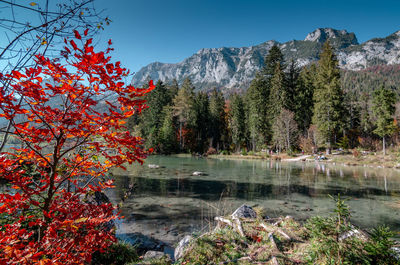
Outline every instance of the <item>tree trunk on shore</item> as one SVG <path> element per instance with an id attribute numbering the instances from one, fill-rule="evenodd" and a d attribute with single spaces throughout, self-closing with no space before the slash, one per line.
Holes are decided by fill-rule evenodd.
<path id="1" fill-rule="evenodd" d="M 383 136 L 383 153 L 384 157 L 386 154 L 386 150 L 385 145 L 386 147 L 385 140 L 385 136 Z"/>
<path id="2" fill-rule="evenodd" d="M 331 153 L 331 141 L 329 141 L 327 142 L 326 155 L 330 155 Z"/>

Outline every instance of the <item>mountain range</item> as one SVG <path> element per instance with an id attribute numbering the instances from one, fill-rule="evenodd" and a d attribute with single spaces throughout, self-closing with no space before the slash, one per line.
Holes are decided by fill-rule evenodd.
<path id="1" fill-rule="evenodd" d="M 364 70 L 377 65 L 393 65 L 400 64 L 400 30 L 384 38 L 375 38 L 360 44 L 357 39 L 356 35 L 345 30 L 338 30 L 330 28 L 319 28 L 305 36 L 305 40 L 294 40 L 282 43 L 272 40 L 254 46 L 237 48 L 232 47 L 210 48 L 205 48 L 178 63 L 168 63 L 154 62 L 142 68 L 133 76 L 132 85 L 142 85 L 150 78 L 154 80 L 161 80 L 166 82 L 176 79 L 180 85 L 185 78 L 189 77 L 198 90 L 206 90 L 214 87 L 223 88 L 224 94 L 239 90 L 243 90 L 247 88 L 257 72 L 263 67 L 265 57 L 272 45 L 279 45 L 286 61 L 295 60 L 299 67 L 307 65 L 318 60 L 324 42 L 329 40 L 336 52 L 340 68 L 355 71 Z"/>

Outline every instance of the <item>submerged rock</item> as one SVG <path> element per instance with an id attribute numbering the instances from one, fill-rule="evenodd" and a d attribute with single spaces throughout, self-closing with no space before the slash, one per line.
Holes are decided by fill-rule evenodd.
<path id="1" fill-rule="evenodd" d="M 175 260 L 177 260 L 181 258 L 184 254 L 187 247 L 191 241 L 192 241 L 193 237 L 189 235 L 187 235 L 179 242 L 177 247 L 175 249 L 174 256 Z"/>
<path id="2" fill-rule="evenodd" d="M 194 176 L 206 176 L 207 174 L 203 172 L 199 171 L 196 171 L 191 174 Z"/>
<path id="3" fill-rule="evenodd" d="M 241 218 L 253 218 L 251 219 L 257 218 L 257 214 L 253 209 L 253 208 L 244 204 L 238 208 L 233 212 L 232 217 Z"/>

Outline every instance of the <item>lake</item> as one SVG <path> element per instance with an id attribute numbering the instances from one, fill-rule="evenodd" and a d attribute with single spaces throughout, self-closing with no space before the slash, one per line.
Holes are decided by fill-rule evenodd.
<path id="1" fill-rule="evenodd" d="M 301 220 L 316 215 L 329 216 L 334 208 L 334 202 L 327 196 L 340 194 L 346 198 L 351 211 L 351 221 L 362 228 L 371 228 L 379 225 L 386 224 L 396 231 L 400 231 L 400 171 L 392 169 L 340 166 L 329 164 L 309 162 L 279 162 L 264 160 L 238 160 L 169 156 L 149 156 L 143 166 L 136 164 L 127 167 L 127 171 L 114 170 L 116 188 L 111 195 L 116 202 L 123 200 L 121 211 L 124 218 L 118 229 L 118 234 L 141 233 L 171 244 L 175 243 L 185 235 L 210 230 L 214 216 L 228 214 L 244 203 L 250 206 L 262 207 L 267 217 L 273 217 L 290 215 Z M 202 176 L 192 176 L 193 171 L 201 171 L 208 175 Z M 149 163 L 159 165 L 156 169 L 148 168 Z"/>

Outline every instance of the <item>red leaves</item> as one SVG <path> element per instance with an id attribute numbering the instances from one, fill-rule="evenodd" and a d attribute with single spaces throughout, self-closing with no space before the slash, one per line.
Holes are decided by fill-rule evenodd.
<path id="1" fill-rule="evenodd" d="M 75 51 L 76 50 L 78 49 L 76 43 L 72 40 L 70 40 L 70 43 Z"/>
<path id="2" fill-rule="evenodd" d="M 12 74 L 13 78 L 19 79 L 24 78 L 26 78 L 26 75 L 22 74 L 18 71 L 12 71 Z"/>
<path id="3" fill-rule="evenodd" d="M 13 188 L 12 192 L 0 193 L 0 214 L 7 214 L 10 224 L 4 225 L 0 231 L 0 263 L 19 264 L 30 263 L 55 264 L 75 264 L 90 263 L 91 255 L 94 251 L 103 249 L 115 241 L 113 231 L 104 229 L 106 223 L 116 218 L 113 205 L 106 203 L 94 203 L 84 199 L 113 186 L 113 181 L 107 179 L 106 173 L 110 168 L 115 166 L 123 168 L 123 163 L 141 162 L 148 155 L 142 148 L 142 139 L 130 134 L 123 125 L 126 118 L 144 108 L 144 101 L 138 98 L 154 88 L 153 82 L 146 91 L 126 84 L 121 80 L 128 74 L 127 69 L 121 67 L 120 62 L 112 63 L 106 52 L 95 52 L 92 43 L 92 39 L 87 39 L 82 50 L 74 40 L 65 40 L 64 63 L 40 55 L 36 56 L 37 68 L 28 68 L 25 74 L 15 71 L 8 78 L 15 94 L 5 93 L 4 88 L 0 86 L 0 114 L 10 120 L 18 116 L 19 122 L 13 124 L 13 132 L 26 148 L 17 148 L 9 153 L 0 153 L 0 176 L 8 180 Z M 20 97 L 24 99 L 24 108 L 17 104 Z M 74 30 L 75 38 L 81 40 L 82 36 Z M 93 99 L 102 98 L 100 103 Z M 84 36 L 89 34 L 86 28 Z M 40 227 L 40 239 L 37 235 Z"/>
<path id="4" fill-rule="evenodd" d="M 74 30 L 74 32 L 75 38 L 81 40 L 82 38 L 78 31 L 76 30 Z"/>

